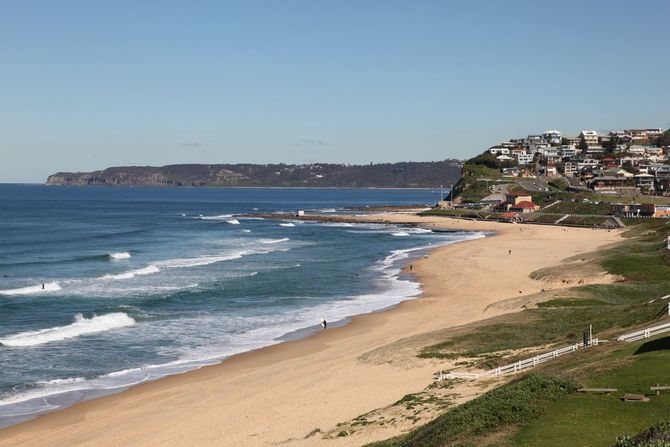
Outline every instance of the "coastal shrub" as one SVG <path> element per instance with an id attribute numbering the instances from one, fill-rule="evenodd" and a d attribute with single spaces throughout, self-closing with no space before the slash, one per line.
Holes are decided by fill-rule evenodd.
<path id="1" fill-rule="evenodd" d="M 613 447 L 670 447 L 670 420 L 665 420 L 655 424 L 634 437 L 628 435 L 618 438 Z"/>
<path id="2" fill-rule="evenodd" d="M 425 447 L 449 445 L 467 444 L 468 440 L 478 436 L 491 434 L 509 427 L 527 423 L 538 418 L 549 404 L 576 391 L 579 385 L 574 380 L 540 374 L 529 374 L 519 379 L 488 392 L 477 398 L 463 404 L 444 414 L 404 436 L 368 445 L 372 447 Z"/>

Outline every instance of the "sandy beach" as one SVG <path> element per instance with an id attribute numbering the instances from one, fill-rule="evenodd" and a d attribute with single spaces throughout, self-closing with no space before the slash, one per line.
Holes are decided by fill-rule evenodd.
<path id="1" fill-rule="evenodd" d="M 559 264 L 569 258 L 621 240 L 620 232 L 600 230 L 480 222 L 399 214 L 355 218 L 364 221 L 388 221 L 398 223 L 418 223 L 427 227 L 496 232 L 495 236 L 436 248 L 426 258 L 412 261 L 412 272 L 423 287 L 421 299 L 409 300 L 390 310 L 356 317 L 345 327 L 329 329 L 306 339 L 288 342 L 233 357 L 223 363 L 135 387 L 121 393 L 90 401 L 0 431 L 0 446 L 171 446 L 358 445 L 398 434 L 398 428 L 389 427 L 346 438 L 325 439 L 307 435 L 317 429 L 323 432 L 334 428 L 337 424 L 396 401 L 406 394 L 420 391 L 432 382 L 432 374 L 441 367 L 437 360 L 420 360 L 404 351 L 391 351 L 375 362 L 364 355 L 406 337 L 470 323 L 521 309 L 521 304 L 491 306 L 502 301 L 537 294 L 543 289 L 573 286 L 575 281 L 608 282 L 613 279 L 604 274 L 570 278 L 572 282 L 532 280 L 529 276 L 533 271 Z"/>

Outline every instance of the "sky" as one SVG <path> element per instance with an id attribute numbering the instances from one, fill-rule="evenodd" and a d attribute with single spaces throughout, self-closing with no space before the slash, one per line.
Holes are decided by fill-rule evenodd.
<path id="1" fill-rule="evenodd" d="M 112 166 L 187 163 L 358 163 L 437 160 L 472 157 L 495 143 L 552 129 L 575 135 L 582 129 L 602 130 L 641 127 L 670 127 L 669 0 L 494 1 L 290 0 L 275 1 L 67 1 L 0 0 L 0 182 L 44 182 L 49 174 L 59 171 L 90 171 Z"/>

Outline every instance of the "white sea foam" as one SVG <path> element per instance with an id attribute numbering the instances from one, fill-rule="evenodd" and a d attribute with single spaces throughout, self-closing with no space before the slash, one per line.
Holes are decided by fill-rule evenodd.
<path id="1" fill-rule="evenodd" d="M 102 276 L 101 279 L 106 280 L 116 280 L 131 279 L 137 276 L 146 275 L 152 274 L 160 272 L 160 268 L 155 265 L 150 265 L 143 268 L 137 269 L 122 273 L 118 274 L 110 274 Z"/>
<path id="2" fill-rule="evenodd" d="M 110 253 L 108 254 L 109 258 L 113 259 L 114 260 L 120 260 L 127 259 L 131 258 L 131 254 L 127 252 L 119 252 L 117 253 Z"/>
<path id="3" fill-rule="evenodd" d="M 28 295 L 32 294 L 48 292 L 52 292 L 61 290 L 61 286 L 56 282 L 51 282 L 39 285 L 20 288 L 4 290 L 0 290 L 0 295 Z"/>
<path id="4" fill-rule="evenodd" d="M 10 347 L 29 347 L 72 338 L 87 334 L 97 333 L 134 325 L 136 321 L 125 313 L 117 312 L 93 317 L 89 319 L 85 318 L 82 314 L 75 315 L 73 323 L 69 325 L 19 333 L 8 337 L 0 338 L 0 344 Z"/>
<path id="5" fill-rule="evenodd" d="M 417 227 L 417 228 L 410 229 L 412 233 L 433 233 L 433 231 L 429 229 Z"/>
<path id="6" fill-rule="evenodd" d="M 290 222 L 288 223 L 281 223 L 278 225 L 285 227 L 295 227 L 295 224 Z"/>
<path id="7" fill-rule="evenodd" d="M 251 233 L 252 230 L 248 229 L 244 229 L 240 231 L 243 231 L 241 232 L 247 233 Z"/>
<path id="8" fill-rule="evenodd" d="M 260 239 L 259 242 L 265 244 L 274 244 L 283 242 L 287 242 L 291 239 L 287 238 L 282 238 L 280 239 Z"/>
<path id="9" fill-rule="evenodd" d="M 238 225 L 240 224 L 239 220 L 235 219 L 229 219 L 231 220 L 226 220 L 226 223 L 234 225 Z"/>
<path id="10" fill-rule="evenodd" d="M 234 216 L 231 214 L 226 214 L 210 216 L 205 216 L 201 214 L 197 217 L 195 217 L 195 219 L 202 220 L 224 220 L 224 221 L 229 219 Z"/>
<path id="11" fill-rule="evenodd" d="M 401 237 L 406 237 L 411 235 L 407 232 L 401 231 L 403 232 L 397 232 L 391 233 L 392 236 Z"/>

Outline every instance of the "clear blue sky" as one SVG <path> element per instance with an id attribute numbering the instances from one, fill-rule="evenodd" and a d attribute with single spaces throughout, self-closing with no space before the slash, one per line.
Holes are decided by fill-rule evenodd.
<path id="1" fill-rule="evenodd" d="M 0 182 L 41 182 L 52 172 L 64 170 L 93 170 L 115 165 L 160 165 L 173 163 L 296 162 L 345 162 L 416 161 L 469 157 L 499 141 L 556 128 L 572 134 L 585 127 L 599 130 L 639 126 L 670 127 L 669 1 L 317 1 L 56 1 L 4 0 L 0 16 Z"/>

